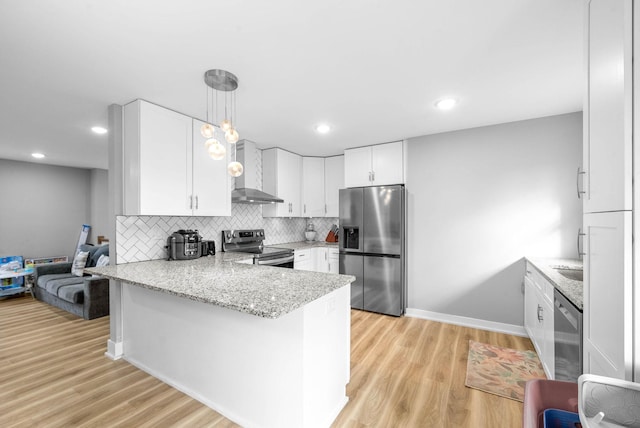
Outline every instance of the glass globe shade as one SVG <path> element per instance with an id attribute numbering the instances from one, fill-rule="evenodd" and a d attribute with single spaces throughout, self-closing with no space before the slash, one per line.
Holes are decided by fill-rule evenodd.
<path id="1" fill-rule="evenodd" d="M 226 150 L 224 146 L 218 142 L 216 140 L 216 142 L 208 147 L 208 151 L 210 156 L 215 160 L 220 160 L 224 158 L 226 154 Z"/>
<path id="2" fill-rule="evenodd" d="M 239 177 L 243 172 L 243 167 L 241 163 L 236 161 L 234 161 L 228 164 L 228 171 L 231 176 L 235 177 Z"/>
<path id="3" fill-rule="evenodd" d="M 215 144 L 221 144 L 214 138 L 210 138 L 205 141 L 205 147 L 208 148 Z"/>
<path id="4" fill-rule="evenodd" d="M 214 137 L 215 133 L 215 129 L 213 125 L 206 123 L 201 126 L 201 132 L 202 136 L 206 138 L 210 138 Z"/>
<path id="5" fill-rule="evenodd" d="M 225 132 L 225 138 L 227 142 L 231 144 L 235 144 L 239 139 L 239 135 L 237 131 L 233 128 L 232 128 Z"/>
<path id="6" fill-rule="evenodd" d="M 232 127 L 232 124 L 230 120 L 228 119 L 224 119 L 220 124 L 221 129 L 225 132 L 229 131 Z"/>

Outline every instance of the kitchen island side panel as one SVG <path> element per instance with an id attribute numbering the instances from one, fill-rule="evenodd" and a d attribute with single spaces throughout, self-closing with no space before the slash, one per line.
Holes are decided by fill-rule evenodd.
<path id="1" fill-rule="evenodd" d="M 123 282 L 123 344 L 125 360 L 214 409 L 228 418 L 246 427 L 302 427 L 329 426 L 346 402 L 345 386 L 348 381 L 349 354 L 342 349 L 349 340 L 348 310 L 349 306 L 347 287 L 343 287 L 280 318 L 268 319 L 178 297 Z M 314 353 L 318 349 L 338 349 L 334 352 Z"/>

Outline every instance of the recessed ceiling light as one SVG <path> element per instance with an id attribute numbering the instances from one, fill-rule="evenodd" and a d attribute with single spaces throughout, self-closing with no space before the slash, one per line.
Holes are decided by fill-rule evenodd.
<path id="1" fill-rule="evenodd" d="M 331 131 L 331 127 L 327 124 L 320 124 L 315 127 L 315 128 L 318 133 L 322 134 L 326 134 L 330 132 Z"/>
<path id="2" fill-rule="evenodd" d="M 447 110 L 451 109 L 457 104 L 457 100 L 453 98 L 445 98 L 438 100 L 435 104 L 436 108 L 437 108 L 441 110 Z"/>
<path id="3" fill-rule="evenodd" d="M 97 134 L 104 134 L 108 132 L 106 128 L 98 126 L 95 126 L 91 128 L 92 131 Z"/>
<path id="4" fill-rule="evenodd" d="M 37 159 L 41 159 L 45 157 L 45 155 L 41 153 L 35 152 L 31 154 L 31 156 Z"/>

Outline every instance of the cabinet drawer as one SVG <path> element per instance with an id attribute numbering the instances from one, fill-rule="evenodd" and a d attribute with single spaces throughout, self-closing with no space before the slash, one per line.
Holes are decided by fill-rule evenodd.
<path id="1" fill-rule="evenodd" d="M 542 292 L 542 284 L 545 282 L 538 270 L 531 264 L 528 261 L 526 264 L 526 276 L 532 283 L 536 289 Z"/>
<path id="2" fill-rule="evenodd" d="M 305 249 L 301 250 L 295 250 L 294 255 L 294 261 L 301 261 L 310 259 L 311 253 L 311 249 Z"/>
<path id="3" fill-rule="evenodd" d="M 527 262 L 526 265 L 526 276 L 532 283 L 535 287 L 547 301 L 553 304 L 554 296 L 554 285 L 545 278 L 531 263 Z"/>

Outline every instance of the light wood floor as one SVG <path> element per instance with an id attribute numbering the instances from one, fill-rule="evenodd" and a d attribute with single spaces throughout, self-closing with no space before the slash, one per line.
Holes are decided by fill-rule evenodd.
<path id="1" fill-rule="evenodd" d="M 169 427 L 228 427 L 237 426 L 212 410 L 123 361 L 112 361 L 104 356 L 109 330 L 109 317 L 85 321 L 29 297 L 0 300 L 0 427 Z M 334 423 L 333 427 L 521 427 L 522 403 L 464 387 L 469 339 L 519 349 L 533 349 L 529 339 L 411 318 L 395 318 L 352 310 L 351 382 L 346 389 L 350 401 Z"/>

